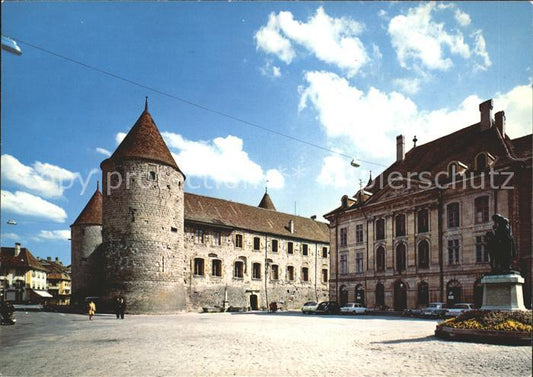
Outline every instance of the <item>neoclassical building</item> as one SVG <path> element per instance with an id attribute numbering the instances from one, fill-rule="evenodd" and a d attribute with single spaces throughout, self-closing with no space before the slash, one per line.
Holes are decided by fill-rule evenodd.
<path id="1" fill-rule="evenodd" d="M 525 277 L 524 294 L 527 307 L 531 306 L 531 221 L 532 135 L 510 140 L 505 131 L 505 116 L 503 110 L 492 116 L 493 102 L 489 100 L 479 105 L 480 122 L 425 144 L 416 146 L 416 136 L 412 148 L 406 152 L 404 136 L 397 136 L 397 159 L 390 167 L 351 197 L 344 195 L 340 206 L 324 216 L 330 221 L 331 259 L 330 297 L 343 303 L 349 301 L 361 302 L 370 307 L 383 307 L 397 310 L 426 306 L 429 302 L 440 301 L 449 303 L 472 302 L 480 305 L 482 298 L 481 278 L 490 271 L 489 256 L 486 248 L 485 233 L 493 228 L 492 215 L 498 212 L 509 219 L 513 230 L 518 254 L 513 267 Z"/>
<path id="2" fill-rule="evenodd" d="M 128 134 L 110 157 L 102 162 L 102 193 L 98 188 L 71 227 L 72 283 L 72 300 L 79 302 L 88 296 L 98 296 L 103 301 L 111 301 L 118 296 L 125 297 L 130 312 L 158 312 L 188 310 L 197 310 L 204 307 L 238 307 L 254 309 L 265 307 L 271 302 L 282 302 L 286 308 L 298 308 L 307 300 L 324 300 L 328 297 L 329 265 L 329 234 L 327 224 L 308 218 L 278 212 L 266 191 L 258 207 L 184 192 L 185 176 L 170 153 L 151 116 L 147 106 Z"/>

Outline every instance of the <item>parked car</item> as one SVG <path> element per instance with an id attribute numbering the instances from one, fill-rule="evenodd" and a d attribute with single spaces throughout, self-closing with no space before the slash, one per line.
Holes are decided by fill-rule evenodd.
<path id="1" fill-rule="evenodd" d="M 340 307 L 338 303 L 334 301 L 326 301 L 320 303 L 317 308 L 316 311 L 317 314 L 338 314 L 340 311 Z"/>
<path id="2" fill-rule="evenodd" d="M 434 303 L 429 303 L 428 307 L 422 309 L 420 313 L 422 317 L 433 318 L 440 318 L 444 317 L 445 314 L 447 309 L 445 303 L 439 302 L 432 302 Z"/>
<path id="3" fill-rule="evenodd" d="M 315 313 L 318 306 L 318 303 L 313 301 L 309 301 L 311 302 L 307 302 L 302 306 L 302 310 L 301 308 L 303 314 L 308 314 Z"/>
<path id="4" fill-rule="evenodd" d="M 450 317 L 455 317 L 463 313 L 464 312 L 469 311 L 475 309 L 474 304 L 470 303 L 458 303 L 453 306 L 453 307 L 446 310 L 445 316 Z"/>
<path id="5" fill-rule="evenodd" d="M 339 309 L 342 314 L 362 314 L 366 312 L 366 307 L 359 303 L 347 303 L 347 304 L 343 306 Z"/>

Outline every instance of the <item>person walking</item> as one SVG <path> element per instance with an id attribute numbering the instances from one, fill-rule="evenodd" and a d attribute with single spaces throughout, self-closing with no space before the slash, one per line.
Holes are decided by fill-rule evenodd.
<path id="1" fill-rule="evenodd" d="M 121 310 L 121 298 L 119 297 L 117 297 L 115 305 L 115 309 L 116 319 L 118 319 L 120 318 Z"/>
<path id="2" fill-rule="evenodd" d="M 90 301 L 88 305 L 88 311 L 89 319 L 92 320 L 94 315 L 96 311 L 96 306 L 94 302 L 92 301 Z"/>
<path id="3" fill-rule="evenodd" d="M 125 300 L 121 297 L 120 299 L 119 297 L 119 311 L 117 315 L 117 319 L 118 317 L 119 314 L 120 316 L 121 317 L 119 318 L 124 319 L 124 317 L 126 306 Z"/>

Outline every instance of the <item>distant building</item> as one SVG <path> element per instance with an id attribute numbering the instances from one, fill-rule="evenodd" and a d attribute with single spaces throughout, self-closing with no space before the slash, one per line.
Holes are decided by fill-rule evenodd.
<path id="1" fill-rule="evenodd" d="M 0 285 L 3 295 L 4 300 L 19 303 L 26 302 L 39 303 L 52 297 L 47 291 L 47 271 L 31 253 L 27 248 L 21 248 L 20 243 L 16 243 L 14 247 L 1 247 L 0 260 Z"/>
<path id="2" fill-rule="evenodd" d="M 47 270 L 47 290 L 53 297 L 47 301 L 48 304 L 57 305 L 70 305 L 71 285 L 71 279 L 67 267 L 62 265 L 62 263 L 57 256 L 54 261 L 50 256 L 46 259 L 39 259 L 39 261 L 43 267 Z"/>
<path id="3" fill-rule="evenodd" d="M 399 310 L 424 306 L 433 301 L 442 301 L 451 304 L 459 302 L 473 302 L 480 306 L 482 299 L 481 278 L 491 271 L 484 233 L 492 229 L 492 215 L 498 212 L 510 220 L 518 253 L 514 267 L 525 277 L 524 294 L 526 306 L 531 307 L 531 281 L 532 135 L 510 140 L 505 131 L 505 116 L 503 110 L 492 116 L 492 99 L 479 105 L 481 116 L 480 122 L 425 144 L 413 146 L 406 154 L 403 135 L 397 136 L 397 158 L 395 163 L 351 197 L 343 196 L 341 206 L 325 215 L 330 222 L 331 258 L 330 297 L 343 303 L 349 301 L 361 302 L 370 307 L 385 307 Z"/>
<path id="4" fill-rule="evenodd" d="M 278 212 L 266 192 L 258 207 L 184 192 L 185 177 L 174 160 L 149 113 L 147 107 L 111 157 L 102 162 L 103 191 L 97 190 L 71 227 L 72 277 L 73 300 L 80 302 L 85 296 L 101 296 L 102 300 L 112 301 L 115 296 L 125 296 L 129 312 L 155 312 L 185 310 L 198 310 L 204 307 L 236 307 L 253 309 L 264 308 L 272 301 L 280 303 L 286 308 L 299 308 L 305 301 L 326 299 L 328 294 L 329 266 L 329 238 L 327 224 L 308 218 Z"/>

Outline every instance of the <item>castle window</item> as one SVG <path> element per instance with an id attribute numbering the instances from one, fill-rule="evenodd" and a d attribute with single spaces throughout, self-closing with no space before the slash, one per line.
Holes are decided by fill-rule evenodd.
<path id="1" fill-rule="evenodd" d="M 149 174 L 149 180 L 151 181 L 155 181 L 156 179 L 156 172 L 154 171 L 150 171 Z"/>
<path id="2" fill-rule="evenodd" d="M 400 273 L 406 269 L 406 251 L 405 244 L 401 243 L 397 245 L 396 250 L 396 270 Z"/>
<path id="3" fill-rule="evenodd" d="M 405 215 L 403 214 L 401 214 L 396 216 L 395 221 L 396 233 L 396 237 L 405 236 L 406 232 L 405 223 Z"/>
<path id="4" fill-rule="evenodd" d="M 381 240 L 385 239 L 385 220 L 383 219 L 378 219 L 376 222 L 376 240 Z"/>
<path id="5" fill-rule="evenodd" d="M 384 271 L 385 269 L 385 250 L 383 246 L 379 246 L 376 252 L 376 266 L 378 271 Z"/>
<path id="6" fill-rule="evenodd" d="M 328 281 L 328 270 L 326 269 L 322 269 L 322 281 L 323 283 L 327 283 Z"/>
<path id="7" fill-rule="evenodd" d="M 429 268 L 429 244 L 425 239 L 418 244 L 418 267 L 421 268 Z"/>
<path id="8" fill-rule="evenodd" d="M 308 254 L 308 246 L 307 244 L 303 244 L 302 247 L 302 254 L 305 256 L 309 255 Z"/>
<path id="9" fill-rule="evenodd" d="M 309 281 L 309 269 L 307 267 L 303 267 L 302 270 L 302 280 L 306 282 Z"/>
<path id="10" fill-rule="evenodd" d="M 202 258 L 195 258 L 194 261 L 194 275 L 197 276 L 203 276 L 204 274 L 204 259 Z"/>
<path id="11" fill-rule="evenodd" d="M 274 280 L 278 280 L 279 278 L 279 269 L 278 265 L 271 265 L 271 279 Z"/>
<path id="12" fill-rule="evenodd" d="M 447 220 L 448 228 L 455 228 L 460 226 L 460 218 L 459 203 L 451 203 L 447 205 Z"/>
<path id="13" fill-rule="evenodd" d="M 358 224 L 357 226 L 356 224 L 356 243 L 362 243 L 363 241 L 363 226 L 362 224 Z"/>
<path id="14" fill-rule="evenodd" d="M 417 223 L 418 233 L 423 233 L 428 232 L 429 228 L 429 220 L 428 211 L 427 209 L 423 209 L 418 212 L 417 217 Z"/>
<path id="15" fill-rule="evenodd" d="M 213 259 L 212 262 L 212 271 L 211 275 L 217 277 L 223 276 L 222 275 L 222 261 L 218 259 Z"/>
<path id="16" fill-rule="evenodd" d="M 241 261 L 236 261 L 234 265 L 234 277 L 237 278 L 243 278 L 244 274 L 244 263 Z"/>
<path id="17" fill-rule="evenodd" d="M 293 281 L 295 279 L 294 268 L 293 266 L 287 266 L 287 278 L 289 281 Z"/>
<path id="18" fill-rule="evenodd" d="M 476 158 L 475 165 L 476 163 L 476 170 L 478 171 L 482 171 L 486 170 L 487 166 L 487 158 L 485 154 L 484 153 L 480 153 Z"/>
<path id="19" fill-rule="evenodd" d="M 323 258 L 327 258 L 328 256 L 328 251 L 327 247 L 323 247 L 322 250 L 322 256 Z"/>
<path id="20" fill-rule="evenodd" d="M 363 252 L 362 254 L 361 252 L 356 254 L 356 273 L 362 273 L 363 271 Z"/>
<path id="21" fill-rule="evenodd" d="M 293 242 L 288 242 L 288 254 L 293 254 L 294 250 L 294 246 Z"/>
<path id="22" fill-rule="evenodd" d="M 475 239 L 476 259 L 476 263 L 484 263 L 489 262 L 489 260 L 488 249 L 487 251 L 485 236 L 476 236 Z"/>
<path id="23" fill-rule="evenodd" d="M 483 196 L 476 198 L 474 202 L 475 212 L 475 222 L 476 224 L 485 223 L 489 221 L 489 197 L 487 196 Z"/>
<path id="24" fill-rule="evenodd" d="M 429 290 L 428 283 L 424 282 L 421 282 L 418 286 L 418 305 L 421 307 L 427 306 L 429 303 Z"/>
<path id="25" fill-rule="evenodd" d="M 213 239 L 213 245 L 216 246 L 220 246 L 221 244 L 221 236 L 220 232 L 215 231 L 214 233 L 213 231 L 212 241 Z"/>
<path id="26" fill-rule="evenodd" d="M 343 247 L 347 246 L 347 228 L 341 228 L 340 231 L 340 246 Z"/>
<path id="27" fill-rule="evenodd" d="M 278 240 L 272 240 L 272 252 L 277 252 L 278 250 Z"/>
<path id="28" fill-rule="evenodd" d="M 460 251 L 459 239 L 451 239 L 447 241 L 448 257 L 448 264 L 450 265 L 454 265 L 459 264 L 459 249 Z"/>
<path id="29" fill-rule="evenodd" d="M 254 237 L 253 243 L 254 243 L 253 249 L 255 250 L 253 251 L 259 251 L 260 249 L 260 238 L 258 237 Z"/>
<path id="30" fill-rule="evenodd" d="M 348 260 L 347 255 L 348 254 L 344 253 L 340 255 L 340 274 L 347 274 L 348 272 Z"/>
<path id="31" fill-rule="evenodd" d="M 235 237 L 235 247 L 240 248 L 242 248 L 243 242 L 243 236 L 240 234 L 236 234 Z"/>
<path id="32" fill-rule="evenodd" d="M 255 279 L 261 279 L 261 264 L 259 263 L 253 263 L 252 266 L 252 278 Z"/>

